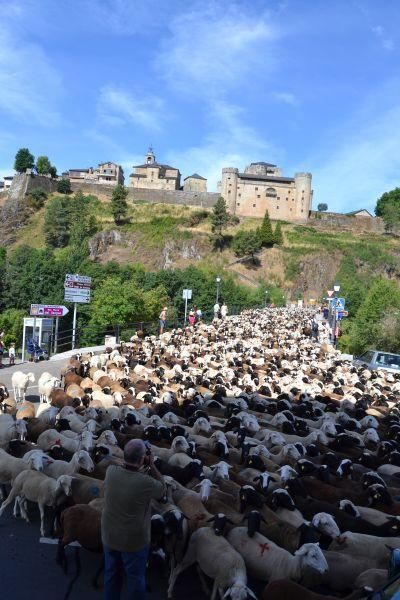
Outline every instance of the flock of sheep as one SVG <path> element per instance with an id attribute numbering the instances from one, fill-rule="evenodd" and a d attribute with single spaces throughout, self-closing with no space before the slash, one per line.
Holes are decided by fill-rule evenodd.
<path id="1" fill-rule="evenodd" d="M 29 502 L 37 503 L 41 518 L 41 534 L 58 536 L 57 562 L 66 565 L 65 547 L 73 541 L 94 552 L 102 552 L 100 528 L 104 477 L 109 464 L 122 464 L 124 445 L 134 437 L 148 440 L 167 485 L 167 495 L 162 502 L 153 504 L 150 570 L 162 558 L 168 577 L 168 597 L 172 597 L 179 573 L 197 563 L 202 585 L 210 598 L 285 600 L 296 596 L 306 600 L 322 600 L 326 595 L 364 597 L 388 582 L 396 548 L 400 548 L 400 377 L 383 371 L 371 372 L 347 362 L 327 343 L 317 343 L 310 335 L 311 310 L 287 308 L 247 311 L 238 316 L 149 337 L 138 335 L 99 355 L 77 355 L 70 359 L 57 379 L 46 372 L 38 380 L 40 404 L 35 405 L 25 400 L 25 391 L 34 378 L 33 374 L 13 373 L 14 398 L 0 383 L 0 456 L 1 514 L 11 504 L 15 514 L 29 521 Z"/>

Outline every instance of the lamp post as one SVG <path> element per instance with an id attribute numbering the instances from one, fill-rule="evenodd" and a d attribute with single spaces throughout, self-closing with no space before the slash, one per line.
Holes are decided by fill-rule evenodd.
<path id="1" fill-rule="evenodd" d="M 336 350 L 337 347 L 337 312 L 336 305 L 337 305 L 336 301 L 337 293 L 339 293 L 340 289 L 340 284 L 334 284 L 333 288 L 334 290 L 334 297 L 332 301 L 333 303 L 333 343 Z"/>
<path id="2" fill-rule="evenodd" d="M 266 290 L 265 293 L 265 307 L 267 306 L 268 290 Z"/>
<path id="3" fill-rule="evenodd" d="M 219 288 L 221 280 L 221 279 L 218 275 L 216 278 L 217 287 L 216 294 L 216 304 L 218 304 L 219 298 Z"/>
<path id="4" fill-rule="evenodd" d="M 286 305 L 285 300 L 285 295 L 282 295 L 283 302 L 283 306 L 285 306 Z"/>

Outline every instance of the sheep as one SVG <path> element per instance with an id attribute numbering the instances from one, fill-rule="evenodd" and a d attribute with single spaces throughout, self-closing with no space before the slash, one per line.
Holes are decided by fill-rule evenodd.
<path id="1" fill-rule="evenodd" d="M 390 549 L 400 548 L 400 538 L 392 537 L 381 537 L 347 531 L 331 542 L 329 549 L 336 552 L 342 552 L 353 556 L 369 558 L 374 564 L 375 568 L 387 568 L 390 556 Z"/>
<path id="2" fill-rule="evenodd" d="M 26 395 L 26 391 L 30 383 L 35 383 L 35 378 L 34 373 L 30 372 L 26 374 L 21 371 L 15 371 L 12 375 L 11 381 L 13 389 L 14 397 L 15 401 L 20 401 L 22 395 L 25 401 Z"/>
<path id="3" fill-rule="evenodd" d="M 79 471 L 82 468 L 89 472 L 94 471 L 94 464 L 87 451 L 83 450 L 79 450 L 73 454 L 70 462 L 49 459 L 45 460 L 45 465 L 43 470 L 45 474 L 55 479 L 56 479 L 62 475 L 72 475 Z"/>
<path id="4" fill-rule="evenodd" d="M 0 498 L 3 499 L 4 497 L 2 489 L 2 486 L 12 483 L 16 476 L 22 471 L 31 468 L 39 471 L 43 471 L 43 460 L 41 451 L 32 453 L 29 457 L 25 455 L 23 458 L 17 458 L 12 456 L 2 449 L 0 449 Z"/>
<path id="5" fill-rule="evenodd" d="M 35 405 L 32 403 L 25 400 L 17 405 L 17 411 L 15 417 L 17 420 L 22 419 L 31 419 L 35 417 Z"/>
<path id="6" fill-rule="evenodd" d="M 0 414 L 0 447 L 6 446 L 10 440 L 18 438 L 24 441 L 27 433 L 27 423 L 23 420 L 14 420 L 12 416 L 7 414 Z"/>
<path id="7" fill-rule="evenodd" d="M 91 432 L 87 431 L 82 432 L 77 439 L 72 439 L 63 435 L 63 434 L 54 429 L 49 429 L 40 434 L 37 441 L 38 447 L 45 451 L 49 450 L 54 444 L 58 443 L 67 450 L 73 453 L 81 449 L 90 451 L 93 446 L 93 436 Z"/>
<path id="8" fill-rule="evenodd" d="M 45 506 L 55 507 L 62 492 L 67 496 L 70 495 L 71 485 L 71 477 L 67 475 L 63 475 L 55 480 L 42 473 L 31 470 L 25 470 L 18 474 L 14 481 L 9 495 L 0 508 L 0 516 L 12 501 L 19 497 L 18 503 L 20 507 L 22 517 L 29 523 L 29 518 L 25 506 L 26 499 L 37 503 L 39 508 L 41 520 L 41 525 L 40 530 L 43 537 L 45 536 L 44 524 L 45 514 Z M 14 517 L 16 514 L 16 508 L 14 508 Z"/>
<path id="9" fill-rule="evenodd" d="M 387 569 L 368 569 L 359 575 L 356 579 L 354 583 L 354 587 L 359 590 L 367 588 L 376 591 L 383 587 L 388 582 L 389 576 Z"/>
<path id="10" fill-rule="evenodd" d="M 40 400 L 40 403 L 46 402 L 50 402 L 50 395 L 52 390 L 56 388 L 61 387 L 61 379 L 53 376 L 48 372 L 43 372 L 39 378 L 38 383 L 38 388 Z"/>
<path id="11" fill-rule="evenodd" d="M 309 569 L 321 574 L 327 573 L 328 565 L 322 552 L 317 544 L 305 544 L 295 552 L 294 556 L 258 532 L 253 537 L 249 537 L 245 527 L 235 527 L 228 533 L 227 538 L 230 544 L 241 554 L 250 573 L 262 581 L 273 581 L 284 578 L 300 580 L 305 572 Z"/>
<path id="12" fill-rule="evenodd" d="M 320 584 L 326 585 L 333 590 L 339 592 L 352 588 L 356 579 L 360 574 L 369 569 L 374 568 L 373 560 L 366 557 L 350 556 L 343 553 L 329 550 L 323 552 L 328 566 L 328 571 L 324 576 L 306 573 L 302 583 L 307 587 L 313 587 Z"/>
<path id="13" fill-rule="evenodd" d="M 256 596 L 247 585 L 246 567 L 242 557 L 227 541 L 224 537 L 216 535 L 212 529 L 203 527 L 194 532 L 190 539 L 187 551 L 180 564 L 175 567 L 170 576 L 168 590 L 168 598 L 172 598 L 172 594 L 178 575 L 192 565 L 197 563 L 201 571 L 214 580 L 213 588 L 210 599 L 215 600 L 219 591 L 220 598 L 230 596 L 231 600 L 246 600 L 248 595 L 256 600 Z"/>

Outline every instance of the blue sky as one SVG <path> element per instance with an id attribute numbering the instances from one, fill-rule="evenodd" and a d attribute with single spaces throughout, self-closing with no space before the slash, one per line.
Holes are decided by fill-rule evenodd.
<path id="1" fill-rule="evenodd" d="M 399 3 L 395 0 L 283 0 L 279 1 L 171 0 L 0 0 L 0 177 L 11 173 L 15 151 L 25 145 L 36 155 L 46 154 L 60 171 L 72 167 L 88 167 L 109 159 L 122 164 L 128 176 L 133 164 L 140 164 L 150 143 L 154 147 L 158 160 L 179 167 L 184 177 L 196 171 L 209 179 L 209 189 L 214 191 L 223 166 L 244 167 L 251 162 L 263 160 L 280 165 L 289 177 L 296 171 L 309 171 L 313 173 L 314 205 L 326 201 L 332 210 L 347 211 L 361 207 L 373 208 L 377 197 L 400 183 L 400 116 Z"/>

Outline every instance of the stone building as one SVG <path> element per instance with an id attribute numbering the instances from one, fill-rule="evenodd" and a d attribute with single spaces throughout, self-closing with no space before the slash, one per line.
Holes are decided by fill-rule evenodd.
<path id="1" fill-rule="evenodd" d="M 239 216 L 246 216 L 263 217 L 267 209 L 272 219 L 293 220 L 307 220 L 312 204 L 311 173 L 296 173 L 293 178 L 282 176 L 281 169 L 275 165 L 264 162 L 257 162 L 249 165 L 244 172 L 239 172 L 239 169 L 231 167 L 222 169 L 222 179 L 218 186 L 218 191 L 226 201 L 229 211 Z"/>
<path id="2" fill-rule="evenodd" d="M 203 177 L 196 173 L 185 178 L 183 188 L 184 191 L 193 192 L 207 192 L 207 179 Z"/>
<path id="3" fill-rule="evenodd" d="M 124 176 L 122 167 L 112 162 L 105 162 L 103 163 L 99 163 L 98 167 L 94 169 L 93 167 L 85 168 L 74 168 L 62 173 L 62 178 L 69 178 L 72 183 L 81 183 L 86 182 L 110 185 L 113 186 L 124 183 Z"/>
<path id="4" fill-rule="evenodd" d="M 181 187 L 180 179 L 181 175 L 178 169 L 165 164 L 157 163 L 155 155 L 152 148 L 149 148 L 148 152 L 145 157 L 145 162 L 141 165 L 133 166 L 133 172 L 129 177 L 129 187 L 159 190 L 179 190 Z"/>

